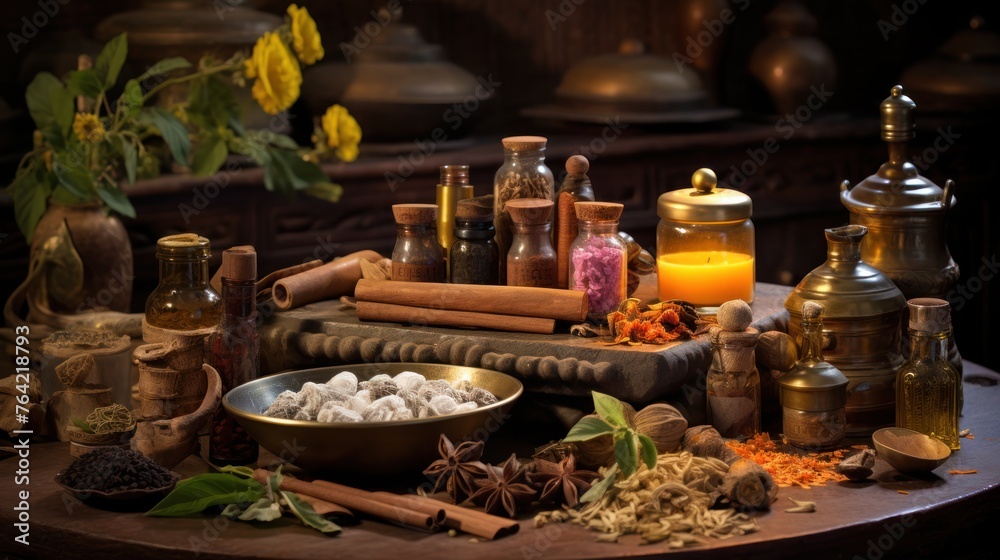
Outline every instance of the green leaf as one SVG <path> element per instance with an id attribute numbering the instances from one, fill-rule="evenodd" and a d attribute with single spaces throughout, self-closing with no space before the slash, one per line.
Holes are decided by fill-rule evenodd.
<path id="1" fill-rule="evenodd" d="M 343 193 L 343 187 L 339 184 L 323 182 L 324 183 L 315 183 L 303 191 L 304 193 L 329 202 L 338 202 Z"/>
<path id="2" fill-rule="evenodd" d="M 74 195 L 80 198 L 87 199 L 94 189 L 94 182 L 90 172 L 80 167 L 68 165 L 55 161 L 52 166 L 53 173 L 59 183 Z"/>
<path id="3" fill-rule="evenodd" d="M 611 396 L 596 391 L 592 391 L 593 398 L 596 412 L 600 417 L 613 426 L 622 427 L 628 427 L 624 416 L 624 412 L 622 404 L 619 400 Z"/>
<path id="4" fill-rule="evenodd" d="M 292 492 L 281 491 L 281 495 L 285 501 L 289 510 L 304 524 L 325 533 L 337 534 L 341 532 L 341 528 L 316 512 L 308 503 L 304 501 Z"/>
<path id="5" fill-rule="evenodd" d="M 71 71 L 67 79 L 67 84 L 69 91 L 73 96 L 80 95 L 95 99 L 99 96 L 103 89 L 103 85 L 95 72 L 91 69 L 81 70 Z"/>
<path id="6" fill-rule="evenodd" d="M 37 225 L 47 208 L 47 200 L 52 190 L 52 186 L 45 180 L 45 175 L 41 164 L 35 163 L 17 175 L 12 183 L 13 191 L 15 221 L 29 243 L 32 239 Z"/>
<path id="7" fill-rule="evenodd" d="M 325 173 L 316 165 L 303 159 L 297 152 L 267 147 L 268 161 L 265 165 L 265 187 L 269 190 L 282 193 L 291 196 L 297 191 L 305 190 L 312 185 L 318 183 L 325 183 L 329 181 Z"/>
<path id="8" fill-rule="evenodd" d="M 562 441 L 566 443 L 584 441 L 606 434 L 610 434 L 614 432 L 614 428 L 602 420 L 598 418 L 588 416 L 581 419 L 572 427 L 567 435 Z"/>
<path id="9" fill-rule="evenodd" d="M 634 435 L 631 431 L 626 430 L 624 433 L 616 434 L 615 441 L 615 459 L 623 474 L 627 478 L 631 476 L 637 469 L 637 456 L 636 439 Z"/>
<path id="10" fill-rule="evenodd" d="M 126 118 L 133 113 L 141 108 L 143 103 L 143 96 L 142 89 L 138 81 L 133 79 L 126 82 L 123 93 L 119 100 L 119 104 L 123 107 L 122 112 L 122 118 Z"/>
<path id="11" fill-rule="evenodd" d="M 254 503 L 265 495 L 265 489 L 260 483 L 227 473 L 206 473 L 181 481 L 171 493 L 145 514 L 150 516 L 171 517 L 178 517 L 196 514 L 211 506 L 247 503 Z"/>
<path id="12" fill-rule="evenodd" d="M 138 163 L 138 156 L 137 151 L 130 139 L 124 136 L 118 136 L 120 142 L 125 169 L 129 184 L 134 184 L 136 180 L 137 167 Z"/>
<path id="13" fill-rule="evenodd" d="M 57 185 L 52 194 L 50 200 L 57 203 L 65 205 L 71 205 L 87 201 L 88 200 L 77 196 L 61 185 Z"/>
<path id="14" fill-rule="evenodd" d="M 111 39 L 104 47 L 95 62 L 93 69 L 98 79 L 102 85 L 102 90 L 107 90 L 111 88 L 117 80 L 127 55 L 128 49 L 126 33 L 122 33 Z"/>
<path id="15" fill-rule="evenodd" d="M 239 108 L 230 86 L 220 79 L 214 76 L 208 76 L 192 82 L 186 109 L 187 114 L 192 123 L 209 130 L 221 130 L 227 127 L 232 117 L 239 114 Z"/>
<path id="16" fill-rule="evenodd" d="M 73 96 L 60 80 L 50 73 L 41 71 L 31 82 L 26 89 L 26 103 L 30 114 L 38 129 L 46 133 L 46 138 L 51 133 L 57 133 L 63 137 L 67 134 L 72 124 L 74 112 L 74 105 Z"/>
<path id="17" fill-rule="evenodd" d="M 297 143 L 287 135 L 276 133 L 268 130 L 260 131 L 262 141 L 277 147 L 289 150 L 296 150 L 300 148 Z"/>
<path id="18" fill-rule="evenodd" d="M 147 121 L 158 130 L 168 146 L 175 161 L 182 166 L 187 166 L 190 152 L 190 140 L 184 124 L 175 116 L 163 108 L 157 107 L 144 109 L 142 114 Z"/>
<path id="19" fill-rule="evenodd" d="M 135 79 L 140 82 L 157 75 L 164 74 L 171 71 L 184 68 L 189 68 L 191 65 L 189 61 L 182 57 L 171 57 L 159 61 L 148 67 L 146 71 Z"/>
<path id="20" fill-rule="evenodd" d="M 654 469 L 657 463 L 658 454 L 654 443 L 651 438 L 643 434 L 638 434 L 638 437 L 643 461 L 648 469 Z"/>
<path id="21" fill-rule="evenodd" d="M 194 151 L 191 170 L 194 175 L 203 176 L 213 175 L 223 164 L 229 152 L 225 139 L 219 136 L 212 135 L 203 138 Z"/>
<path id="22" fill-rule="evenodd" d="M 72 422 L 75 426 L 79 428 L 85 432 L 90 434 L 94 434 L 95 432 L 91 426 L 84 420 L 77 418 L 73 418 Z"/>
<path id="23" fill-rule="evenodd" d="M 105 186 L 98 189 L 98 196 L 109 208 L 122 215 L 131 218 L 135 218 L 136 214 L 135 209 L 122 189 L 116 186 Z"/>
<path id="24" fill-rule="evenodd" d="M 596 501 L 602 498 L 605 493 L 611 488 L 616 481 L 618 473 L 618 465 L 616 464 L 609 469 L 604 479 L 592 486 L 580 499 L 580 503 L 588 503 Z"/>
<path id="25" fill-rule="evenodd" d="M 241 466 L 227 465 L 219 468 L 219 472 L 227 473 L 246 478 L 253 479 L 254 477 L 254 469 L 247 466 Z"/>
<path id="26" fill-rule="evenodd" d="M 275 520 L 281 517 L 282 513 L 279 504 L 264 496 L 252 504 L 238 516 L 238 519 L 244 521 L 258 521 L 267 522 Z"/>

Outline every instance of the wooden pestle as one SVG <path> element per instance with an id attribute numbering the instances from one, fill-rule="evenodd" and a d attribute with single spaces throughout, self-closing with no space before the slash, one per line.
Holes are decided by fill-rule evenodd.
<path id="1" fill-rule="evenodd" d="M 324 265 L 275 281 L 272 290 L 272 296 L 277 307 L 283 310 L 287 310 L 321 300 L 334 299 L 354 293 L 355 286 L 362 276 L 360 262 L 363 259 L 373 263 L 382 258 L 376 251 L 363 250 L 337 258 Z"/>

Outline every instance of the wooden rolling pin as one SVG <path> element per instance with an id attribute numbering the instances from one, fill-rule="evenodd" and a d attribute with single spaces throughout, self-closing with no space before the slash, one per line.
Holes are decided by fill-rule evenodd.
<path id="1" fill-rule="evenodd" d="M 362 279 L 356 285 L 355 296 L 359 303 L 359 319 L 362 301 L 428 309 L 435 311 L 444 310 L 474 312 L 480 315 L 489 314 L 551 319 L 580 322 L 587 318 L 588 303 L 585 292 L 545 288 L 391 281 Z"/>
<path id="2" fill-rule="evenodd" d="M 375 262 L 382 258 L 376 251 L 363 250 L 337 258 L 324 265 L 275 281 L 272 290 L 272 296 L 277 307 L 284 310 L 290 309 L 314 302 L 353 294 L 357 283 L 361 278 L 360 263 L 362 259 Z"/>
<path id="3" fill-rule="evenodd" d="M 481 328 L 501 331 L 552 334 L 555 328 L 555 320 L 546 318 L 517 316 L 442 309 L 435 309 L 362 301 L 357 301 L 357 316 L 359 320 L 416 324 L 423 325 L 471 328 Z"/>

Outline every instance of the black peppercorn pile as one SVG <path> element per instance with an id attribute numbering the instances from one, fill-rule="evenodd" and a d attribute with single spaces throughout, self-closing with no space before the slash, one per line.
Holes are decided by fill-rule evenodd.
<path id="1" fill-rule="evenodd" d="M 169 485 L 172 479 L 170 471 L 158 465 L 140 453 L 130 450 L 113 447 L 97 449 L 86 454 L 76 460 L 63 474 L 63 483 L 70 487 L 80 490 L 90 490 L 109 492 L 129 490 L 162 488 Z"/>

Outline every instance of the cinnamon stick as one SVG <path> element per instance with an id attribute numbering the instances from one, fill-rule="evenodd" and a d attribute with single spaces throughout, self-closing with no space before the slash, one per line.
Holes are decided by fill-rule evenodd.
<path id="1" fill-rule="evenodd" d="M 428 503 L 420 500 L 414 500 L 407 496 L 384 492 L 371 492 L 347 486 L 324 480 L 313 480 L 313 484 L 330 488 L 339 492 L 363 495 L 368 495 L 382 502 L 429 515 L 433 518 L 436 525 L 446 524 L 446 512 L 444 508 L 437 504 Z M 413 494 L 412 498 L 420 498 Z"/>
<path id="2" fill-rule="evenodd" d="M 357 305 L 357 316 L 359 320 L 419 324 L 435 326 L 474 328 L 482 328 L 501 331 L 546 334 L 554 333 L 556 320 L 536 317 L 530 317 L 438 309 L 432 309 L 358 300 Z"/>
<path id="3" fill-rule="evenodd" d="M 345 295 L 353 295 L 356 283 L 362 278 L 360 264 L 362 259 L 374 262 L 382 258 L 376 251 L 364 250 L 340 257 L 324 265 L 276 281 L 272 288 L 272 296 L 277 307 L 284 310 L 327 299 L 336 299 Z"/>
<path id="4" fill-rule="evenodd" d="M 430 530 L 435 526 L 434 518 L 430 515 L 387 503 L 374 496 L 362 494 L 358 492 L 344 492 L 325 486 L 285 476 L 280 485 L 280 489 L 307 495 L 341 505 L 357 512 L 363 513 L 380 519 L 419 529 Z M 254 478 L 259 482 L 266 485 L 270 472 L 263 469 L 255 469 Z"/>
<path id="5" fill-rule="evenodd" d="M 449 310 L 542 318 L 579 322 L 586 319 L 588 308 L 585 292 L 546 288 L 507 286 L 473 285 L 419 282 L 385 281 L 362 279 L 356 284 L 355 297 L 360 301 Z"/>

